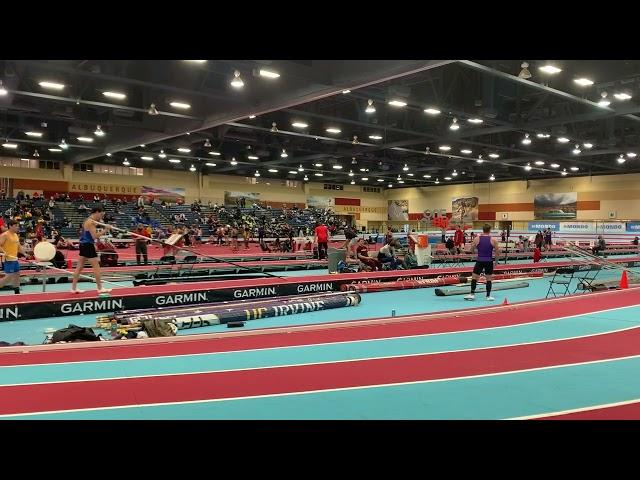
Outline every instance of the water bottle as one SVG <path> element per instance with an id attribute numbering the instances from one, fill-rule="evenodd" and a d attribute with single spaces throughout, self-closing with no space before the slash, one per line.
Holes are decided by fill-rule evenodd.
<path id="1" fill-rule="evenodd" d="M 116 334 L 117 332 L 118 325 L 116 320 L 117 319 L 113 318 L 111 320 L 111 328 L 110 330 L 112 334 Z"/>

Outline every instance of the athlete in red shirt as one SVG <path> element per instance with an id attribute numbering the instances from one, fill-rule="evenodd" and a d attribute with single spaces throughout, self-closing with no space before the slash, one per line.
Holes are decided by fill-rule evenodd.
<path id="1" fill-rule="evenodd" d="M 459 254 L 460 253 L 461 253 L 462 248 L 464 245 L 464 233 L 461 229 L 460 226 L 457 226 L 454 235 L 454 244 Z"/>
<path id="2" fill-rule="evenodd" d="M 318 223 L 315 230 L 316 241 L 318 245 L 318 251 L 319 259 L 323 259 L 326 258 L 327 251 L 328 245 L 328 241 L 329 233 L 327 228 L 323 223 Z"/>

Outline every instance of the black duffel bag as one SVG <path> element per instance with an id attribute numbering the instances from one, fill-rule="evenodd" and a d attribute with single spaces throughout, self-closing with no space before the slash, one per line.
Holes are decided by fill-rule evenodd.
<path id="1" fill-rule="evenodd" d="M 64 342 L 87 341 L 99 341 L 100 337 L 96 335 L 92 329 L 88 327 L 82 327 L 71 324 L 66 328 L 60 329 L 54 332 L 51 339 L 52 343 Z"/>

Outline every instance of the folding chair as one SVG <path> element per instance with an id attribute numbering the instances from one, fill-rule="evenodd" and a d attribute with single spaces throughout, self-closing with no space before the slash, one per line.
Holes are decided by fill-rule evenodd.
<path id="1" fill-rule="evenodd" d="M 552 293 L 553 297 L 564 296 L 570 294 L 569 289 L 575 273 L 575 268 L 558 268 L 554 273 L 554 275 L 550 282 L 549 288 L 545 298 L 549 298 Z M 555 285 L 559 291 L 553 290 Z"/>
<path id="2" fill-rule="evenodd" d="M 597 265 L 593 265 L 590 270 L 583 271 L 579 271 L 575 277 L 578 281 L 575 289 L 572 293 L 577 293 L 580 289 L 583 293 L 593 291 L 592 283 L 593 284 L 602 268 L 601 266 Z"/>

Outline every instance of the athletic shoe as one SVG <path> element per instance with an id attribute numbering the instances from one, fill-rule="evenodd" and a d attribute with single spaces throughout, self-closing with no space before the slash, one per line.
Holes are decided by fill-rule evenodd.
<path id="1" fill-rule="evenodd" d="M 493 297 L 489 296 L 485 298 L 487 299 L 485 300 L 489 301 L 493 301 L 496 299 Z"/>
<path id="2" fill-rule="evenodd" d="M 473 294 L 469 294 L 464 297 L 465 300 L 475 300 L 475 295 Z"/>
<path id="3" fill-rule="evenodd" d="M 76 289 L 72 289 L 71 292 L 75 294 L 84 293 L 84 290 Z"/>
<path id="4" fill-rule="evenodd" d="M 98 293 L 102 294 L 103 293 L 108 293 L 112 291 L 112 289 L 109 289 L 103 288 L 99 290 L 98 289 Z"/>

